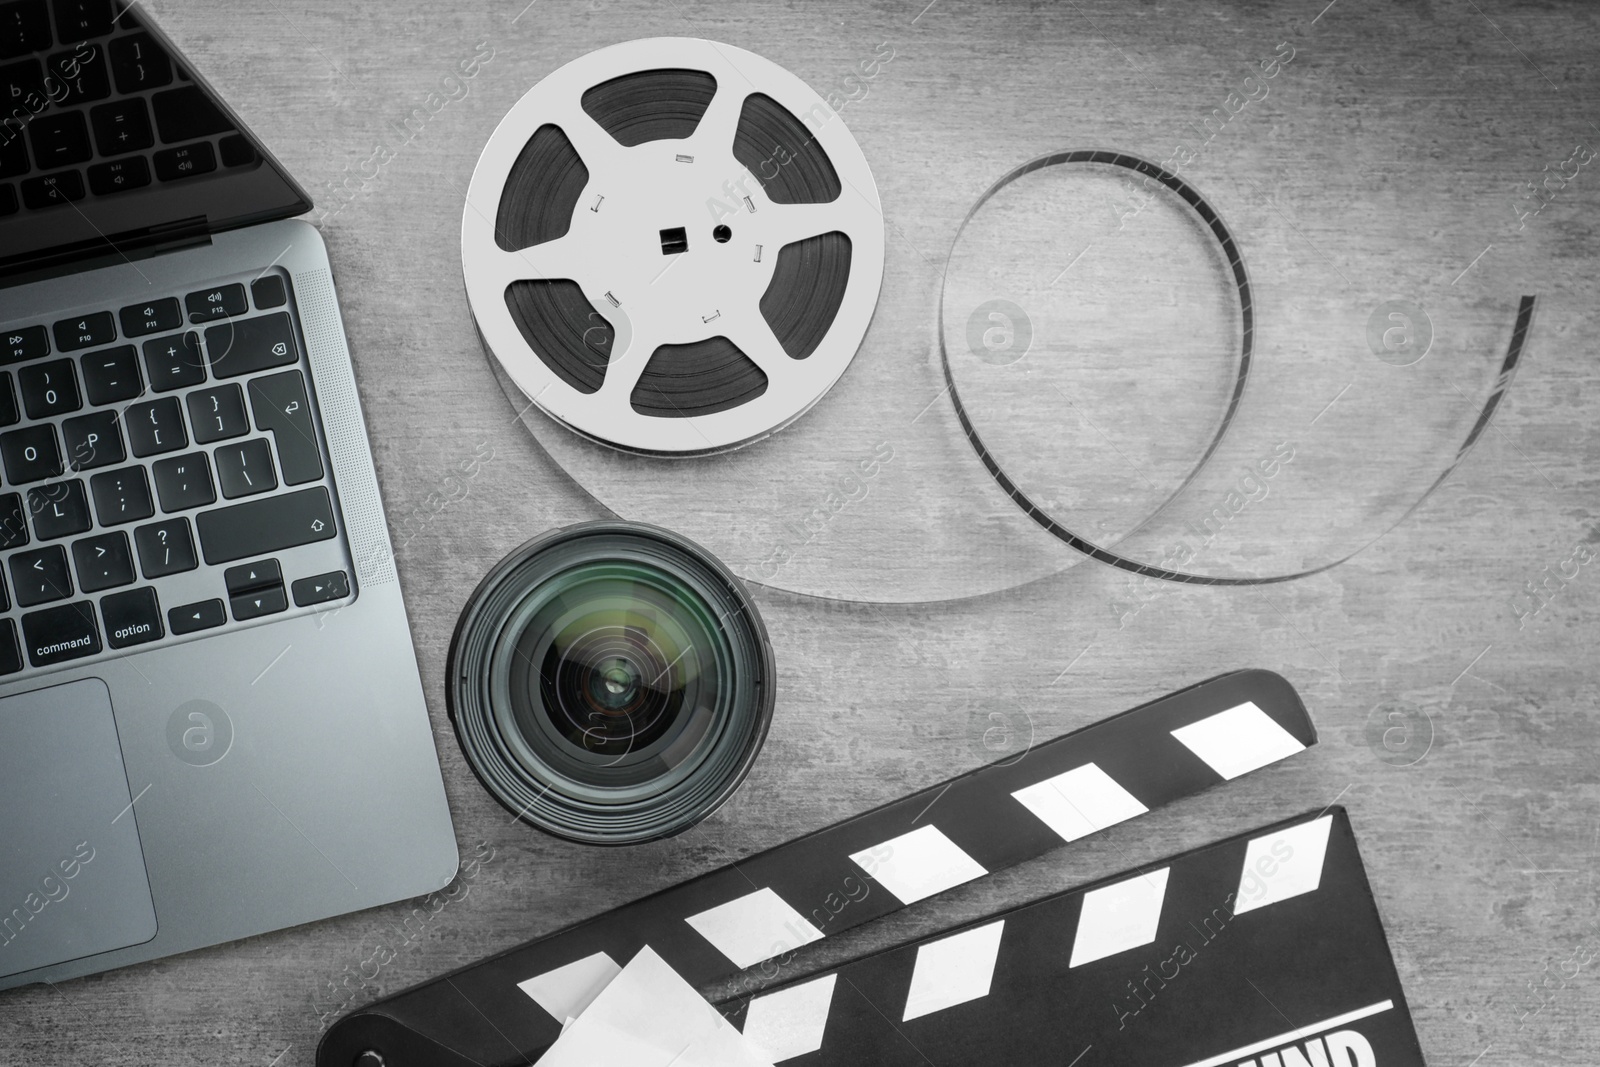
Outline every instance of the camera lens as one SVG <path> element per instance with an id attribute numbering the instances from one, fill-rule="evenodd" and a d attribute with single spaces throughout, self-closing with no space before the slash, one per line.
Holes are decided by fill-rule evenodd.
<path id="1" fill-rule="evenodd" d="M 451 717 L 467 759 L 492 795 L 521 819 L 558 836 L 591 843 L 633 843 L 672 835 L 692 826 L 726 800 L 746 774 L 765 736 L 773 705 L 772 654 L 759 616 L 736 577 L 695 543 L 659 528 L 624 522 L 595 522 L 559 530 L 528 543 L 497 565 L 468 602 L 452 644 L 449 691 Z"/>

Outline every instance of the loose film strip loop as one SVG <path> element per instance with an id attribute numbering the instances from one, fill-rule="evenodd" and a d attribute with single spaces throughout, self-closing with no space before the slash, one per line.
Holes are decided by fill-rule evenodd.
<path id="1" fill-rule="evenodd" d="M 1032 748 L 1024 755 L 983 767 L 367 1006 L 330 1027 L 317 1052 L 321 1067 L 351 1067 L 367 1051 L 381 1055 L 385 1067 L 524 1064 L 536 1058 L 627 960 L 648 944 L 690 984 L 702 987 L 823 937 L 836 935 L 964 882 L 1016 865 L 1061 845 L 1293 755 L 1316 742 L 1315 729 L 1293 686 L 1273 672 L 1254 670 L 1226 674 Z"/>
<path id="2" fill-rule="evenodd" d="M 1175 490 L 1146 518 L 1146 523 L 1182 495 L 1217 451 L 1238 413 L 1255 357 L 1255 321 L 1254 302 L 1242 252 L 1218 213 L 1200 193 L 1174 173 L 1139 157 L 1109 150 L 1087 149 L 1051 153 L 1022 164 L 1000 178 L 975 202 L 956 231 L 943 275 L 938 315 L 939 352 L 944 382 L 963 433 L 989 474 L 1021 510 L 1050 536 L 1102 563 L 1142 576 L 1177 582 L 1222 586 L 1272 584 L 1312 576 L 1348 561 L 1406 522 L 1440 487 L 1477 443 L 1514 379 L 1533 319 L 1535 296 L 1522 296 L 1507 351 L 1489 396 L 1455 455 L 1429 486 L 1398 518 L 1352 551 L 1329 562 L 1285 574 L 1258 576 L 1213 576 L 1177 570 L 1132 559 L 1077 533 L 1035 501 L 1004 469 L 982 439 L 955 382 L 944 322 L 946 286 L 961 236 L 981 208 L 999 192 L 1025 176 L 1048 167 L 1063 165 L 1099 165 L 1130 170 L 1176 195 L 1211 233 L 1231 272 L 1241 315 L 1240 353 L 1226 409 L 1206 448 Z"/>
<path id="3" fill-rule="evenodd" d="M 1336 808 L 1286 821 L 945 933 L 719 1006 L 765 1056 L 788 1067 L 927 1067 L 928 1063 L 1071 1064 L 1081 1067 L 1137 1063 L 1157 1067 L 1422 1067 L 1424 1061 L 1346 812 Z"/>

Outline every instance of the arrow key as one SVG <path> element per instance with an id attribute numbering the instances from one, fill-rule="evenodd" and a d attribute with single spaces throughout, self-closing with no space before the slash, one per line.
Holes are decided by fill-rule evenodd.
<path id="1" fill-rule="evenodd" d="M 219 598 L 172 608 L 168 613 L 168 621 L 171 632 L 175 635 L 182 635 L 223 625 L 226 619 L 223 603 Z"/>
<path id="2" fill-rule="evenodd" d="M 224 573 L 224 580 L 230 596 L 235 596 L 271 586 L 282 586 L 282 575 L 280 565 L 276 559 L 267 559 L 256 562 L 227 568 Z"/>
<path id="3" fill-rule="evenodd" d="M 297 580 L 291 585 L 295 606 L 305 606 L 343 599 L 349 596 L 349 585 L 346 573 L 342 570 Z"/>
<path id="4" fill-rule="evenodd" d="M 234 618 L 238 621 L 244 621 L 287 610 L 287 602 L 284 590 L 281 585 L 270 587 L 231 597 L 230 602 Z"/>

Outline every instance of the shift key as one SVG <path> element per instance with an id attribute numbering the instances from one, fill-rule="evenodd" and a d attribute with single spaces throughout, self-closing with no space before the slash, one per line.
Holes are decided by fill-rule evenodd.
<path id="1" fill-rule="evenodd" d="M 212 373 L 216 378 L 228 378 L 298 362 L 298 354 L 291 321 L 285 312 L 234 320 L 205 329 L 206 350 Z"/>
<path id="2" fill-rule="evenodd" d="M 300 545 L 333 538 L 336 531 L 328 490 L 320 486 L 286 494 L 262 498 L 231 506 L 200 513 L 195 519 L 206 564 L 215 565 L 245 558 L 267 555 Z"/>

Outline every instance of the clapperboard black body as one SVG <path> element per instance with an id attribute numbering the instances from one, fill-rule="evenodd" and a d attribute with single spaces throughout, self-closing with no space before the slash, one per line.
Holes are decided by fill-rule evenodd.
<path id="1" fill-rule="evenodd" d="M 1275 673 L 1251 670 L 1215 678 L 917 793 L 369 1005 L 331 1026 L 317 1052 L 320 1067 L 352 1067 L 369 1050 L 387 1067 L 453 1067 L 528 1064 L 554 1042 L 567 1018 L 574 1017 L 628 960 L 648 944 L 692 986 L 702 987 L 985 874 L 1015 865 L 1061 845 L 1297 753 L 1317 740 L 1309 716 L 1291 685 Z"/>
<path id="2" fill-rule="evenodd" d="M 1176 1067 L 1422 1067 L 1423 1059 L 1346 812 L 1336 808 L 1302 816 L 1014 910 L 720 1007 L 758 1048 L 783 1067 L 924 1067 L 953 1064 Z"/>

